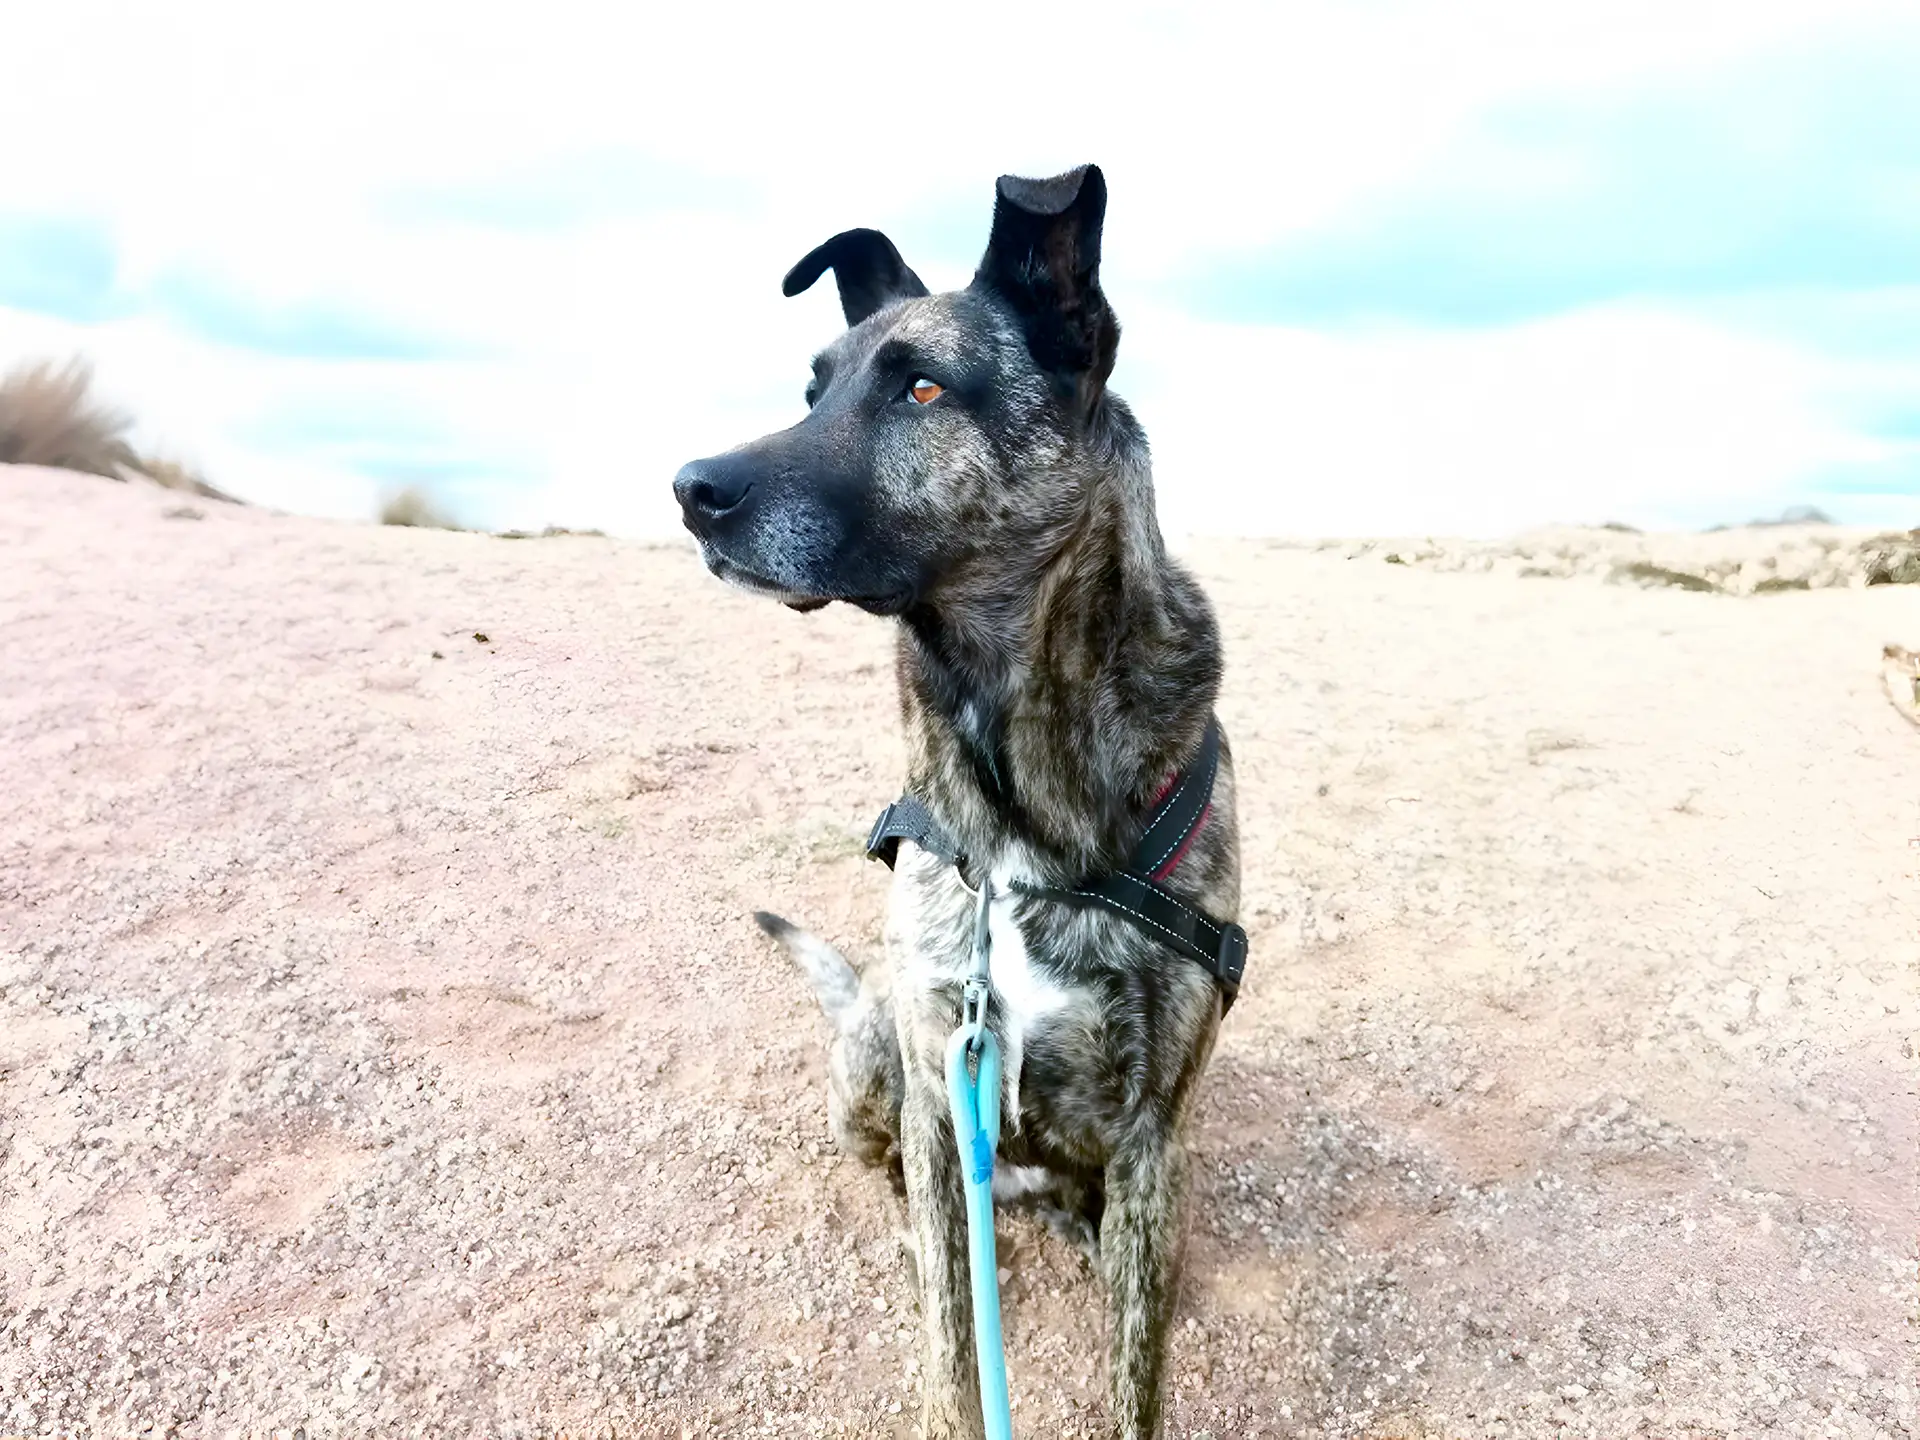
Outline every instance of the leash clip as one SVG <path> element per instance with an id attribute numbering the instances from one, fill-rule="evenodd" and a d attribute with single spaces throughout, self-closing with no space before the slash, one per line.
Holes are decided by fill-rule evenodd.
<path id="1" fill-rule="evenodd" d="M 982 877 L 975 927 L 973 965 L 962 987 L 961 1021 L 948 1040 L 945 1057 L 948 1098 L 958 1156 L 967 1229 L 976 1362 L 986 1440 L 1011 1440 L 1011 1419 L 1001 1322 L 993 1215 L 992 1181 L 1000 1124 L 1002 1062 L 999 1043 L 986 1024 L 990 991 L 990 908 L 994 893 L 990 878 Z"/>
<path id="2" fill-rule="evenodd" d="M 994 895 L 991 877 L 983 877 L 979 887 L 979 899 L 974 928 L 973 967 L 962 989 L 961 1026 L 969 1032 L 967 1047 L 969 1059 L 977 1062 L 982 1036 L 985 1032 L 989 997 L 991 989 L 990 961 L 991 947 L 990 908 Z"/>

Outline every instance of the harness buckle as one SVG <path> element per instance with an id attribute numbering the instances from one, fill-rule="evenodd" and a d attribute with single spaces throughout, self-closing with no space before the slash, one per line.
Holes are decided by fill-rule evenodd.
<path id="1" fill-rule="evenodd" d="M 1227 1007 L 1233 1003 L 1244 972 L 1249 948 L 1247 934 L 1237 923 L 1220 924 L 1159 883 L 1179 861 L 1189 843 L 1207 820 L 1223 744 L 1217 719 L 1209 718 L 1198 757 L 1169 782 L 1170 791 L 1158 798 L 1130 865 L 1067 888 L 1009 881 L 1008 892 L 1078 905 L 1097 904 L 1120 914 L 1208 971 L 1223 991 Z M 977 897 L 972 964 L 964 983 L 963 1012 L 967 1024 L 977 1026 L 965 1049 L 968 1056 L 978 1058 L 990 997 L 990 906 L 996 895 L 989 876 L 983 875 L 978 886 L 969 883 L 969 860 L 964 851 L 921 801 L 908 794 L 884 807 L 866 839 L 866 854 L 895 870 L 900 840 L 911 840 L 924 853 L 955 869 L 959 885 Z"/>
<path id="2" fill-rule="evenodd" d="M 979 901 L 975 920 L 972 970 L 963 986 L 961 1020 L 963 1027 L 975 1027 L 973 1040 L 969 1043 L 969 1053 L 977 1055 L 980 1034 L 984 1032 L 991 986 L 990 956 L 991 952 L 990 910 L 994 894 L 991 877 L 983 877 L 979 889 Z"/>
<path id="3" fill-rule="evenodd" d="M 1243 928 L 1236 923 L 1230 922 L 1221 927 L 1221 944 L 1218 959 L 1218 981 L 1231 991 L 1237 991 L 1243 975 L 1248 951 L 1248 938 Z"/>
<path id="4" fill-rule="evenodd" d="M 989 985 L 977 978 L 969 978 L 962 987 L 961 1026 L 966 1027 L 985 1027 L 986 1020 Z M 977 1036 L 971 1044 L 977 1049 Z"/>
<path id="5" fill-rule="evenodd" d="M 866 843 L 866 858 L 883 861 L 891 871 L 895 865 L 900 837 L 889 833 L 897 803 L 889 803 L 881 813 L 872 828 Z"/>

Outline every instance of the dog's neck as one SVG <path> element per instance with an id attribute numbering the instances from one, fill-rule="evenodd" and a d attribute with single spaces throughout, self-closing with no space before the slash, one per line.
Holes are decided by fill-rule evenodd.
<path id="1" fill-rule="evenodd" d="M 1143 448 L 1116 461 L 1085 488 L 1083 507 L 1021 555 L 1004 553 L 943 589 L 938 601 L 907 612 L 899 653 L 899 679 L 909 747 L 910 783 L 974 857 L 1015 859 L 1053 883 L 1068 883 L 1121 864 L 1158 790 L 1195 753 L 1215 699 L 1221 669 L 1217 628 L 1203 593 L 1164 553 Z"/>

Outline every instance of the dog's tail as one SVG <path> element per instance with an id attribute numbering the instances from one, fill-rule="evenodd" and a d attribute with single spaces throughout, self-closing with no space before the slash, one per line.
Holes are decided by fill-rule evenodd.
<path id="1" fill-rule="evenodd" d="M 840 1148 L 872 1165 L 885 1167 L 897 1191 L 905 1193 L 898 1146 L 904 1089 L 904 1072 L 890 999 L 889 968 L 879 960 L 862 972 L 832 946 L 772 913 L 755 912 L 756 923 L 788 952 L 806 976 L 836 1032 L 829 1047 L 828 1108 L 830 1127 Z"/>
<path id="2" fill-rule="evenodd" d="M 761 929 L 781 944 L 805 974 L 828 1017 L 839 1030 L 845 1028 L 860 1000 L 861 976 L 849 960 L 826 942 L 770 912 L 756 911 L 753 916 Z"/>

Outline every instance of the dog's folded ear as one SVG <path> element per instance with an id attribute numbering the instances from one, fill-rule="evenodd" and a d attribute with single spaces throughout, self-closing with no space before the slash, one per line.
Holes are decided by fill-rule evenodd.
<path id="1" fill-rule="evenodd" d="M 1036 362 L 1054 378 L 1064 394 L 1074 394 L 1088 411 L 1102 394 L 1117 353 L 1119 325 L 1100 288 L 1098 274 L 1107 187 L 1099 167 L 1090 164 L 1045 180 L 1008 176 L 999 178 L 990 241 L 973 283 L 1008 300 L 1026 326 L 1029 348 Z"/>
<path id="2" fill-rule="evenodd" d="M 783 294 L 790 298 L 810 288 L 828 268 L 834 269 L 843 311 L 850 328 L 898 299 L 926 297 L 930 292 L 917 275 L 908 267 L 891 241 L 877 230 L 861 228 L 841 232 L 814 249 L 790 270 L 783 281 Z"/>

